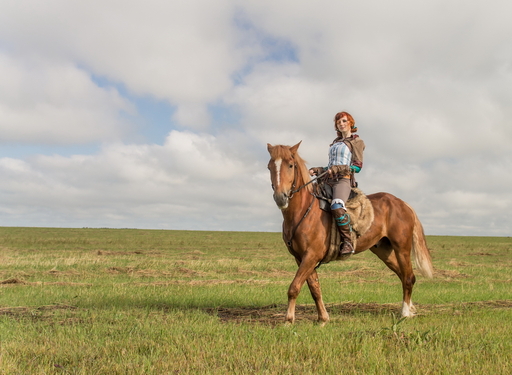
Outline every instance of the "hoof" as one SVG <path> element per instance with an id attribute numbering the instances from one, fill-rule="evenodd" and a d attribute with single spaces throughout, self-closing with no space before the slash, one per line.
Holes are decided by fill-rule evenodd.
<path id="1" fill-rule="evenodd" d="M 408 304 L 404 302 L 402 306 L 401 317 L 411 318 L 415 316 L 416 309 L 411 302 Z"/>

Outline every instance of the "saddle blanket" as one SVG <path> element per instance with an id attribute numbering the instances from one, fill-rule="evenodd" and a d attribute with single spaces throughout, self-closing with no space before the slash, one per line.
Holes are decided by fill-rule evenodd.
<path id="1" fill-rule="evenodd" d="M 374 213 L 372 204 L 365 194 L 359 188 L 352 188 L 352 191 L 348 200 L 346 203 L 346 208 L 351 220 L 352 232 L 351 232 L 353 247 L 356 248 L 357 244 L 357 239 L 363 235 L 370 227 L 374 219 Z M 335 260 L 342 260 L 347 258 L 351 255 L 345 255 L 343 256 L 339 254 L 339 249 L 341 242 L 341 238 L 334 220 L 332 220 L 330 240 L 330 245 L 328 251 L 321 264 L 325 264 Z"/>

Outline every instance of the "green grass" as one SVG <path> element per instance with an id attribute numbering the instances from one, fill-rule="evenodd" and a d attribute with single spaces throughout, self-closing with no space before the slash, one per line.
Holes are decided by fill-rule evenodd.
<path id="1" fill-rule="evenodd" d="M 468 237 L 427 237 L 434 258 L 435 278 L 429 281 L 418 274 L 413 296 L 419 315 L 413 319 L 399 320 L 401 287 L 398 279 L 369 251 L 342 262 L 334 262 L 319 268 L 319 274 L 331 321 L 322 328 L 315 323 L 316 313 L 306 286 L 298 300 L 297 323 L 292 326 L 284 325 L 287 289 L 297 268 L 278 233 L 260 233 L 98 229 L 0 228 L 0 374 L 313 374 L 451 374 L 512 374 L 512 298 L 510 288 L 512 264 L 512 240 L 508 238 Z"/>

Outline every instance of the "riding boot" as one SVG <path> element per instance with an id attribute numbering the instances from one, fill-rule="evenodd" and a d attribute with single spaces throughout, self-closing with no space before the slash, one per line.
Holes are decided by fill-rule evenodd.
<path id="1" fill-rule="evenodd" d="M 350 222 L 350 217 L 346 210 L 342 208 L 337 208 L 331 210 L 334 220 L 336 221 L 337 227 L 342 239 L 342 243 L 340 245 L 340 255 L 349 255 L 354 253 L 355 251 L 352 244 L 351 235 L 352 228 Z"/>

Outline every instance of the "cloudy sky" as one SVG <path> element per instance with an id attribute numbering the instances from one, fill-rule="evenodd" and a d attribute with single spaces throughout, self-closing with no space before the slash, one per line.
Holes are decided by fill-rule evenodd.
<path id="1" fill-rule="evenodd" d="M 326 166 L 328 145 L 333 138 L 332 118 L 337 111 L 345 110 L 353 114 L 366 145 L 365 164 L 358 178 L 363 192 L 387 191 L 409 202 L 417 211 L 428 235 L 512 235 L 512 22 L 512 3 L 508 0 L 353 1 L 225 0 L 132 1 L 128 0 L 1 0 L 0 23 L 0 226 L 90 227 L 259 231 L 280 231 L 282 217 L 273 200 L 268 176 L 266 143 L 292 145 L 302 140 L 300 152 L 310 166 Z"/>

